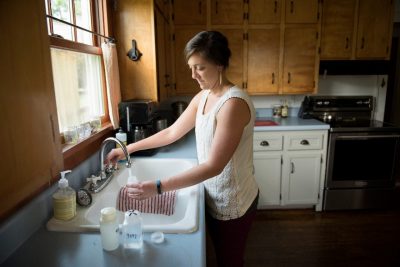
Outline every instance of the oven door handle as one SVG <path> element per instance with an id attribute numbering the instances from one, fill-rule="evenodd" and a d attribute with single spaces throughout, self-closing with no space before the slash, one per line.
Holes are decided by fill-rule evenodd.
<path id="1" fill-rule="evenodd" d="M 348 135 L 339 135 L 341 136 L 336 136 L 336 140 L 340 139 L 343 140 L 365 140 L 377 138 L 400 138 L 400 135 L 370 135 L 366 136 Z"/>

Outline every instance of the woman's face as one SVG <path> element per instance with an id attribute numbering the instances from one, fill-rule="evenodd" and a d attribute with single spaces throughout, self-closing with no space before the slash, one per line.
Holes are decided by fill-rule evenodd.
<path id="1" fill-rule="evenodd" d="M 219 74 L 222 70 L 222 67 L 215 64 L 205 59 L 201 55 L 194 53 L 188 60 L 188 65 L 191 70 L 192 74 L 192 78 L 198 82 L 201 89 L 212 89 L 219 84 Z"/>

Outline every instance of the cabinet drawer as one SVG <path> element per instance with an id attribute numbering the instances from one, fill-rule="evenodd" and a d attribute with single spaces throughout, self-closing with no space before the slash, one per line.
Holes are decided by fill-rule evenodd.
<path id="1" fill-rule="evenodd" d="M 322 149 L 323 147 L 323 134 L 303 134 L 301 135 L 288 135 L 286 141 L 287 141 L 286 145 L 286 149 L 289 150 L 309 150 Z"/>
<path id="2" fill-rule="evenodd" d="M 254 134 L 253 145 L 253 150 L 256 151 L 275 151 L 282 150 L 283 146 L 283 136 L 279 134 L 273 134 L 259 133 L 255 132 Z"/>

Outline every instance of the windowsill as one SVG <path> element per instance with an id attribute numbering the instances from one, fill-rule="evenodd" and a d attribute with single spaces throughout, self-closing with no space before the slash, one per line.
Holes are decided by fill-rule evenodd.
<path id="1" fill-rule="evenodd" d="M 99 150 L 102 142 L 105 138 L 113 136 L 113 128 L 110 122 L 107 122 L 100 130 L 89 137 L 81 141 L 76 144 L 70 145 L 64 145 L 62 149 L 64 160 L 64 170 L 72 169 L 79 165 L 82 162 L 88 158 L 94 153 Z"/>

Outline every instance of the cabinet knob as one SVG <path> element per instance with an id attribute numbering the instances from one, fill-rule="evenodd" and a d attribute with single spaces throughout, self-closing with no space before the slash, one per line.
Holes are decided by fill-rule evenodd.
<path id="1" fill-rule="evenodd" d="M 264 140 L 262 141 L 261 141 L 260 145 L 263 146 L 269 146 L 269 145 L 268 141 Z"/>
<path id="2" fill-rule="evenodd" d="M 309 141 L 304 139 L 305 140 L 303 140 L 299 143 L 302 145 L 310 145 Z"/>

